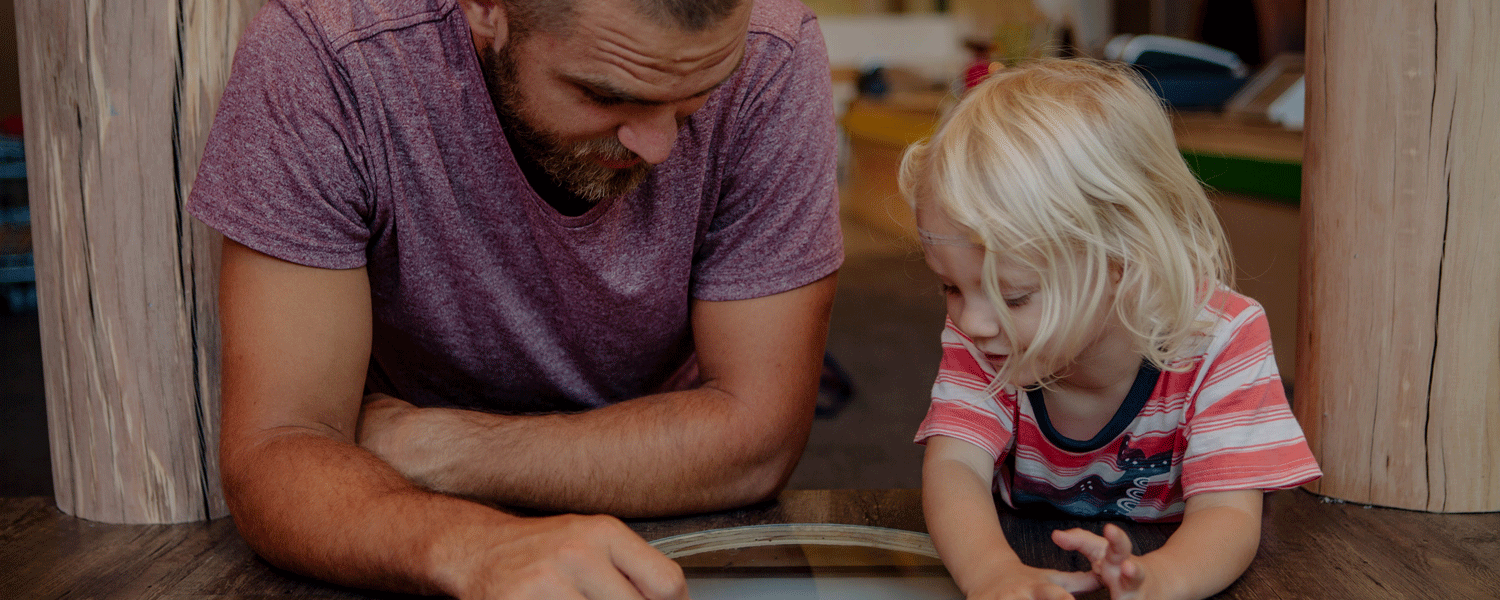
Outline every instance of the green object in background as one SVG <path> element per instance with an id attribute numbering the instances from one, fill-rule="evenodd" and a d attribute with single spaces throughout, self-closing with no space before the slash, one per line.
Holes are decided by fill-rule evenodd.
<path id="1" fill-rule="evenodd" d="M 1186 151 L 1181 152 L 1190 168 L 1204 185 L 1211 190 L 1258 196 L 1287 203 L 1295 206 L 1300 204 L 1301 179 L 1302 169 L 1299 162 L 1258 159 Z"/>

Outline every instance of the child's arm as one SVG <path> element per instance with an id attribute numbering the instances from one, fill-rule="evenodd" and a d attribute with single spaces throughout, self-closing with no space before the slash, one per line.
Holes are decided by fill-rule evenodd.
<path id="1" fill-rule="evenodd" d="M 994 459 L 983 449 L 969 442 L 945 436 L 933 436 L 927 440 L 923 472 L 924 515 L 934 544 L 958 586 L 970 600 L 1028 599 L 1041 600 L 1071 599 L 1073 593 L 1098 589 L 1101 585 L 1092 573 L 1068 573 L 1025 566 L 1008 544 L 1000 527 L 991 487 Z"/>
<path id="2" fill-rule="evenodd" d="M 1201 600 L 1226 588 L 1244 572 L 1256 553 L 1259 544 L 1263 493 L 1260 489 L 1199 494 L 1187 500 L 1182 524 L 1162 548 L 1143 556 L 1133 557 L 1131 541 L 1116 525 L 1106 525 L 1103 537 L 1081 529 L 1054 532 L 1053 539 L 1062 548 L 1081 552 L 1093 562 L 1094 572 L 1109 589 L 1114 600 Z"/>

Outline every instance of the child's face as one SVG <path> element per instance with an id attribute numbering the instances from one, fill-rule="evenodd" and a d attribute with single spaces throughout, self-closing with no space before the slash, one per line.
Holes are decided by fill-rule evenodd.
<path id="1" fill-rule="evenodd" d="M 974 343 L 997 369 L 1035 337 L 1042 313 L 1034 296 L 1040 287 L 1040 276 L 1035 272 L 1002 259 L 997 261 L 996 272 L 1002 297 L 992 302 L 982 283 L 986 249 L 976 243 L 966 245 L 962 240 L 971 237 L 969 232 L 953 224 L 939 209 L 923 203 L 916 214 L 919 228 L 940 238 L 925 240 L 923 245 L 926 263 L 942 282 L 949 319 Z M 1021 347 L 1012 347 L 1011 337 L 1004 335 L 998 310 L 1008 311 L 1016 340 Z M 1022 386 L 1034 384 L 1047 373 L 1017 373 L 1009 383 Z"/>

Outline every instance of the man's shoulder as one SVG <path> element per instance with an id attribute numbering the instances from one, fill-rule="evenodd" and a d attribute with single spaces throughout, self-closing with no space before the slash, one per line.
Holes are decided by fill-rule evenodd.
<path id="1" fill-rule="evenodd" d="M 388 31 L 443 18 L 458 8 L 457 0 L 273 0 L 274 4 L 279 4 L 296 19 L 305 19 L 319 30 L 322 35 L 335 48 Z"/>
<path id="2" fill-rule="evenodd" d="M 763 34 L 773 36 L 794 45 L 801 37 L 804 23 L 816 18 L 813 12 L 799 0 L 753 0 L 754 3 L 749 31 L 753 34 Z"/>

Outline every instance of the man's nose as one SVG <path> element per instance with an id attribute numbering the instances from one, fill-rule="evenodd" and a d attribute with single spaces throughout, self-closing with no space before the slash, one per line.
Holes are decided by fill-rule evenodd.
<path id="1" fill-rule="evenodd" d="M 650 164 L 659 164 L 667 159 L 676 140 L 678 125 L 673 107 L 661 106 L 644 111 L 619 126 L 617 134 L 620 143 Z"/>

